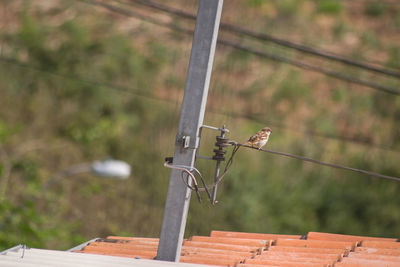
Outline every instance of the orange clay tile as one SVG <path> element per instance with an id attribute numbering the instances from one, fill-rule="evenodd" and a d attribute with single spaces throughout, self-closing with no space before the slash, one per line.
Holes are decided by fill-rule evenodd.
<path id="1" fill-rule="evenodd" d="M 238 261 L 226 259 L 212 258 L 201 257 L 189 256 L 181 256 L 180 261 L 181 262 L 189 263 L 204 264 L 210 265 L 225 266 L 235 266 L 238 262 Z"/>
<path id="2" fill-rule="evenodd" d="M 126 257 L 131 258 L 150 259 L 154 259 L 156 256 L 156 252 L 151 252 L 153 253 L 146 252 L 142 254 L 126 254 L 115 252 L 106 252 L 94 251 L 90 251 L 90 254 L 103 255 L 111 256 Z M 82 253 L 86 253 L 88 252 L 82 251 L 75 251 L 73 252 Z M 146 255 L 147 254 L 149 255 Z"/>
<path id="3" fill-rule="evenodd" d="M 113 236 L 109 236 L 105 239 L 122 240 L 137 241 L 154 242 L 158 243 L 159 242 L 159 238 L 152 238 L 136 237 L 125 237 Z"/>
<path id="4" fill-rule="evenodd" d="M 326 267 L 331 266 L 331 265 L 319 262 L 315 262 L 299 261 L 301 262 L 287 260 L 287 259 L 264 260 L 260 259 L 248 259 L 244 262 L 247 264 L 253 264 L 251 263 L 258 264 L 274 265 L 278 266 L 297 267 Z"/>
<path id="5" fill-rule="evenodd" d="M 338 256 L 342 256 L 346 254 L 348 252 L 345 250 L 341 249 L 321 248 L 300 247 L 283 246 L 272 246 L 268 248 L 268 251 L 273 251 L 292 252 L 307 252 L 312 253 L 331 254 L 337 254 Z"/>
<path id="6" fill-rule="evenodd" d="M 396 256 L 400 256 L 400 249 L 389 249 L 379 248 L 361 247 L 357 247 L 356 249 L 355 247 L 355 252 L 357 252 L 369 254 L 388 255 Z"/>
<path id="7" fill-rule="evenodd" d="M 390 242 L 372 241 L 362 241 L 361 244 L 362 247 L 381 248 L 392 249 L 400 249 L 400 242 Z"/>
<path id="8" fill-rule="evenodd" d="M 260 264 L 256 264 L 246 263 L 248 264 L 244 263 L 239 263 L 241 264 L 238 264 L 234 267 L 281 267 L 281 265 L 277 266 L 279 265 L 274 265 Z"/>
<path id="9" fill-rule="evenodd" d="M 247 258 L 251 258 L 249 257 L 243 257 L 235 255 L 225 254 L 216 255 L 214 254 L 200 253 L 202 254 L 185 254 L 181 255 L 181 257 L 186 256 L 184 257 L 195 258 L 200 258 L 217 259 L 229 261 L 233 261 L 238 262 L 244 261 Z"/>
<path id="10" fill-rule="evenodd" d="M 188 240 L 193 241 L 207 242 L 216 243 L 222 243 L 236 245 L 250 246 L 257 247 L 264 247 L 268 246 L 273 242 L 270 240 L 253 239 L 237 238 L 216 237 L 197 236 L 193 236 Z"/>
<path id="11" fill-rule="evenodd" d="M 400 256 L 383 255 L 377 254 L 360 253 L 356 252 L 353 252 L 349 254 L 348 257 L 362 259 L 380 260 L 385 261 L 396 261 L 400 263 Z"/>
<path id="12" fill-rule="evenodd" d="M 245 252 L 233 251 L 217 249 L 204 248 L 185 246 L 183 246 L 181 251 L 181 255 L 195 255 L 210 254 L 215 256 L 222 255 L 226 255 L 239 256 L 243 258 L 250 257 L 254 255 L 254 253 Z"/>
<path id="13" fill-rule="evenodd" d="M 296 257 L 276 256 L 267 256 L 265 257 L 255 257 L 254 260 L 259 260 L 268 262 L 269 261 L 287 261 L 299 263 L 307 262 L 308 263 L 319 264 L 323 264 L 331 266 L 338 261 L 335 259 L 326 259 L 316 258 L 312 258 L 304 257 L 306 258 L 300 257 Z"/>
<path id="14" fill-rule="evenodd" d="M 305 255 L 297 255 L 279 254 L 267 253 L 262 255 L 258 255 L 252 259 L 257 260 L 266 260 L 264 261 L 272 260 L 276 261 L 279 260 L 283 261 L 304 262 L 315 263 L 332 265 L 333 264 L 338 261 L 338 257 L 326 256 L 325 258 L 321 257 L 316 257 Z"/>
<path id="15" fill-rule="evenodd" d="M 97 242 L 111 243 L 128 244 L 126 245 L 133 244 L 138 244 L 147 245 L 158 246 L 158 242 L 153 241 L 139 240 L 121 240 L 107 239 L 103 239 L 105 240 L 94 241 Z"/>
<path id="16" fill-rule="evenodd" d="M 257 247 L 253 247 L 236 245 L 225 244 L 217 243 L 204 242 L 192 241 L 184 241 L 183 246 L 201 247 L 205 248 L 209 248 L 227 250 L 233 251 L 250 252 L 254 252 L 258 250 L 258 248 Z"/>
<path id="17" fill-rule="evenodd" d="M 273 265 L 257 264 L 252 264 L 240 263 L 242 264 L 238 264 L 234 267 L 276 267 L 279 265 Z"/>
<path id="18" fill-rule="evenodd" d="M 341 259 L 341 255 L 335 254 L 316 253 L 302 252 L 290 252 L 270 251 L 266 251 L 256 257 L 259 258 L 265 258 L 273 256 L 285 257 L 290 258 L 310 258 L 323 259 L 327 259 L 333 261 L 337 261 Z"/>
<path id="19" fill-rule="evenodd" d="M 332 241 L 310 240 L 305 240 L 283 239 L 277 239 L 275 243 L 273 243 L 273 245 L 280 246 L 293 246 L 300 247 L 321 248 L 333 248 L 347 250 L 352 250 L 355 248 L 356 244 L 353 242 Z"/>
<path id="20" fill-rule="evenodd" d="M 375 265 L 377 264 L 368 264 L 368 265 L 361 263 L 351 263 L 339 262 L 334 265 L 334 267 L 387 267 L 389 267 L 385 265 L 383 266 L 381 264 Z"/>
<path id="21" fill-rule="evenodd" d="M 93 242 L 87 247 L 97 247 L 112 248 L 116 248 L 116 249 L 120 248 L 131 249 L 150 250 L 157 250 L 158 246 L 159 245 L 147 244 L 129 244 L 111 243 L 97 242 Z"/>
<path id="22" fill-rule="evenodd" d="M 309 232 L 306 237 L 307 237 L 307 240 L 320 240 L 341 241 L 354 242 L 369 241 L 373 241 L 390 242 L 394 242 L 398 240 L 394 238 L 388 238 L 368 237 L 359 236 L 347 235 L 337 234 L 327 233 L 313 232 Z"/>
<path id="23" fill-rule="evenodd" d="M 88 246 L 83 249 L 84 252 L 95 252 L 93 251 L 100 252 L 119 253 L 129 255 L 147 255 L 152 255 L 157 252 L 157 249 L 150 250 L 146 249 L 134 248 L 136 249 L 128 248 L 123 248 L 121 247 L 117 248 L 113 247 L 95 246 Z"/>
<path id="24" fill-rule="evenodd" d="M 188 258 L 203 258 L 218 259 L 222 260 L 239 262 L 244 261 L 245 258 L 240 256 L 236 256 L 228 254 L 221 254 L 217 256 L 214 254 L 210 254 L 204 253 L 202 254 L 191 254 L 181 255 L 181 257 L 184 256 Z"/>
<path id="25" fill-rule="evenodd" d="M 303 236 L 299 235 L 286 235 L 272 234 L 252 233 L 237 232 L 221 231 L 217 231 L 213 230 L 215 231 L 211 231 L 210 236 L 213 237 L 227 237 L 240 238 L 253 239 L 270 240 L 274 240 L 278 238 L 295 239 L 299 239 Z"/>
<path id="26" fill-rule="evenodd" d="M 353 258 L 346 258 L 346 257 L 339 263 L 343 263 L 348 265 L 349 266 L 354 266 L 373 267 L 399 267 L 400 265 L 400 263 L 398 262 L 385 261 L 377 260 L 368 260 Z M 337 266 L 341 266 L 342 265 L 335 264 L 335 267 Z"/>
<path id="27" fill-rule="evenodd" d="M 184 241 L 181 253 L 181 262 L 213 265 L 243 267 L 324 267 L 379 267 L 383 266 L 392 267 L 400 267 L 400 243 L 396 239 L 353 236 L 311 232 L 307 234 L 307 240 L 300 239 L 301 235 L 278 235 L 216 231 L 212 231 L 210 237 L 194 236 Z M 76 252 L 135 258 L 154 259 L 157 253 L 159 238 L 130 238 L 114 236 L 109 237 L 92 242 L 80 251 Z"/>

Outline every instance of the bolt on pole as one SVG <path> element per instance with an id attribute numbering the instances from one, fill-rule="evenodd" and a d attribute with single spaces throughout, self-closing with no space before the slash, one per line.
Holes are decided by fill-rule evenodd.
<path id="1" fill-rule="evenodd" d="M 185 91 L 181 111 L 179 126 L 175 144 L 175 150 L 173 160 L 173 165 L 182 165 L 194 167 L 197 148 L 199 144 L 199 132 L 203 122 L 216 44 L 223 3 L 223 0 L 200 0 L 199 3 L 190 59 L 187 76 Z M 165 206 L 157 257 L 158 260 L 170 261 L 179 261 L 189 206 L 191 193 L 190 189 L 182 182 L 180 170 L 172 169 L 171 172 L 167 197 Z"/>

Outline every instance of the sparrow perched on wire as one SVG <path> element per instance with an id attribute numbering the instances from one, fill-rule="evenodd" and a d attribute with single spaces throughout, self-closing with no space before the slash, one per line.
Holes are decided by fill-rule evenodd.
<path id="1" fill-rule="evenodd" d="M 255 134 L 249 138 L 247 142 L 243 144 L 253 147 L 257 147 L 259 149 L 261 149 L 268 141 L 270 135 L 272 131 L 271 130 L 269 127 L 265 127 Z"/>

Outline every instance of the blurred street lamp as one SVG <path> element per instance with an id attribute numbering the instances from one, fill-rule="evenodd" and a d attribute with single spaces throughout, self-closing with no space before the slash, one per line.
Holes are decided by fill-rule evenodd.
<path id="1" fill-rule="evenodd" d="M 123 161 L 110 159 L 107 159 L 103 161 L 96 161 L 91 165 L 91 169 L 94 174 L 100 176 L 110 177 L 120 179 L 126 179 L 130 176 L 131 170 L 131 168 L 129 164 Z"/>
<path id="2" fill-rule="evenodd" d="M 86 173 L 91 173 L 97 176 L 119 179 L 126 179 L 130 176 L 131 172 L 131 166 L 127 163 L 123 161 L 111 159 L 107 159 L 102 161 L 96 161 L 92 163 L 86 163 L 82 164 L 74 165 L 54 175 L 47 183 L 43 185 L 42 190 L 45 191 L 56 184 L 60 182 L 62 179 L 79 174 Z"/>

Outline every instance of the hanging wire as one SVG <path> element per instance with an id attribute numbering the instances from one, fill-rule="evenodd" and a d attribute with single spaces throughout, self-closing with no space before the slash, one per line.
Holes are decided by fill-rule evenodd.
<path id="1" fill-rule="evenodd" d="M 272 60 L 288 64 L 307 70 L 320 73 L 330 77 L 334 78 L 354 84 L 356 84 L 374 89 L 380 91 L 396 95 L 400 95 L 400 91 L 395 88 L 389 87 L 376 83 L 357 78 L 323 68 L 296 60 L 254 49 L 254 48 L 225 39 L 221 38 L 218 38 L 217 42 L 223 45 L 227 46 Z M 101 6 L 112 11 L 126 16 L 133 17 L 150 22 L 150 23 L 164 27 L 190 35 L 193 35 L 193 30 L 183 28 L 172 23 L 159 21 L 151 17 L 129 10 L 124 9 L 105 3 L 94 0 L 76 0 L 78 1 L 98 6 Z"/>
<path id="2" fill-rule="evenodd" d="M 20 62 L 14 59 L 4 57 L 0 57 L 0 62 L 15 65 L 19 67 L 55 76 L 63 79 L 67 79 L 98 86 L 104 86 L 113 90 L 148 99 L 148 100 L 159 101 L 167 103 L 172 103 L 176 105 L 178 102 L 165 98 L 155 96 L 150 94 L 138 93 L 138 89 L 134 87 L 129 87 L 121 86 L 109 83 L 105 83 L 81 78 L 75 75 L 67 75 L 54 72 L 33 66 L 33 65 Z M 382 144 L 378 144 L 352 138 L 351 137 L 341 136 L 319 133 L 311 129 L 304 129 L 301 133 L 308 136 L 313 136 L 326 138 L 330 139 L 339 140 L 342 142 L 360 144 L 369 147 L 373 147 L 389 151 L 398 153 L 399 151 L 391 148 Z M 235 118 L 239 118 L 265 124 L 265 121 L 261 121 L 258 117 L 251 115 L 247 115 L 230 111 L 222 111 L 210 107 L 209 112 L 216 114 Z M 293 132 L 294 131 L 293 127 L 276 122 L 269 122 L 270 125 Z M 296 133 L 298 133 L 300 129 L 296 129 Z"/>
<path id="3" fill-rule="evenodd" d="M 218 178 L 215 183 L 215 184 L 219 184 L 225 176 L 228 171 L 232 165 L 233 163 L 233 159 L 235 155 L 239 149 L 240 147 L 239 145 L 235 143 L 231 143 L 234 147 L 231 153 L 231 155 L 226 164 L 223 172 Z"/>
<path id="4" fill-rule="evenodd" d="M 352 171 L 361 173 L 372 176 L 398 181 L 400 181 L 400 178 L 396 177 L 388 176 L 372 172 L 354 168 L 324 162 L 301 156 L 293 155 L 288 153 L 280 152 L 269 150 L 262 149 L 258 151 L 262 151 L 283 156 L 290 157 L 318 164 Z M 135 93 L 130 90 L 131 88 L 122 87 L 110 84 L 103 83 L 91 81 L 86 80 L 75 77 L 65 75 L 61 75 L 56 73 L 50 73 L 63 78 L 72 79 L 79 81 L 96 85 L 107 86 L 122 91 L 127 92 L 143 97 L 165 101 L 168 101 L 164 99 L 159 99 L 152 96 L 144 95 Z M 255 149 L 255 148 L 247 146 L 234 142 L 230 143 L 235 146 L 230 159 L 228 161 L 224 171 L 218 180 L 219 183 L 226 174 L 231 166 L 233 161 L 233 157 L 241 145 L 246 147 Z M 10 63 L 16 64 L 21 67 L 28 68 L 34 68 L 30 66 L 10 59 L 0 58 L 0 60 Z M 205 185 L 204 188 L 199 188 L 199 191 L 203 190 L 207 191 L 209 189 Z M 40 71 L 44 71 L 36 67 L 35 70 Z"/>
<path id="5" fill-rule="evenodd" d="M 167 159 L 164 164 L 164 168 L 165 167 L 182 171 L 181 172 L 181 176 L 182 180 L 184 183 L 190 190 L 195 191 L 198 198 L 199 202 L 203 202 L 199 192 L 201 191 L 205 191 L 206 192 L 208 197 L 211 199 L 211 195 L 203 177 L 199 170 L 197 168 L 183 165 L 171 165 L 169 159 Z M 199 176 L 203 185 L 203 187 L 199 187 L 198 184 L 197 180 L 194 174 L 193 175 L 193 171 L 197 173 Z M 189 181 L 189 176 L 192 182 L 191 184 Z M 188 175 L 185 179 L 184 174 Z"/>
<path id="6" fill-rule="evenodd" d="M 269 35 L 264 33 L 257 32 L 234 25 L 222 22 L 220 24 L 221 30 L 225 30 L 235 34 L 250 37 L 262 41 L 271 42 L 277 45 L 292 49 L 315 56 L 343 63 L 352 66 L 397 78 L 400 78 L 400 73 L 396 71 L 374 66 L 367 63 L 359 62 L 331 52 L 296 43 Z M 188 19 L 195 20 L 196 16 L 192 14 L 179 9 L 178 9 L 149 0 L 130 0 L 130 2 L 134 2 L 154 9 Z M 118 0 L 119 3 L 123 1 Z"/>
<path id="7" fill-rule="evenodd" d="M 391 180 L 398 181 L 400 182 L 400 177 L 397 177 L 385 175 L 378 173 L 373 172 L 355 168 L 344 166 L 342 165 L 329 163 L 302 156 L 292 154 L 284 152 L 275 151 L 267 149 L 261 149 L 254 147 L 238 143 L 234 141 L 231 141 L 231 144 L 236 147 L 244 147 L 257 150 L 257 151 L 269 153 L 282 156 L 298 159 L 303 161 L 307 161 L 313 163 L 330 167 L 335 168 L 347 170 L 360 173 L 367 175 L 372 176 L 379 178 L 387 179 Z"/>

